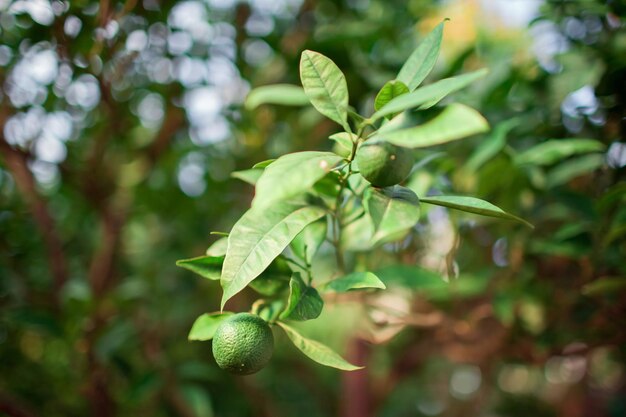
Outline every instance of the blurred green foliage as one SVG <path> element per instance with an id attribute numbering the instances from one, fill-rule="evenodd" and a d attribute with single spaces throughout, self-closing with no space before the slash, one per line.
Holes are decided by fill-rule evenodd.
<path id="1" fill-rule="evenodd" d="M 626 11 L 619 1 L 546 1 L 528 28 L 514 28 L 483 12 L 479 2 L 325 0 L 140 2 L 44 1 L 9 1 L 0 4 L 0 124 L 0 412 L 12 416 L 292 416 L 374 416 L 555 415 L 622 416 L 625 409 L 626 217 L 624 170 L 626 154 Z M 248 112 L 241 104 L 250 86 L 297 82 L 300 51 L 314 49 L 332 58 L 346 75 L 353 107 L 372 110 L 376 91 L 397 72 L 416 42 L 443 17 L 451 17 L 432 80 L 487 66 L 491 75 L 454 99 L 480 109 L 492 126 L 491 133 L 425 153 L 409 185 L 420 196 L 432 190 L 481 197 L 532 222 L 536 229 L 434 209 L 424 214 L 419 237 L 387 252 L 404 254 L 408 268 L 393 292 L 357 302 L 337 303 L 302 331 L 333 346 L 367 369 L 347 376 L 310 363 L 277 334 L 277 350 L 270 366 L 254 377 L 238 378 L 223 373 L 213 364 L 209 344 L 185 340 L 195 316 L 218 309 L 221 293 L 216 282 L 200 280 L 174 265 L 176 260 L 203 253 L 216 238 L 208 232 L 227 230 L 250 203 L 252 188 L 228 176 L 233 171 L 293 150 L 331 149 L 335 126 L 311 109 L 263 106 Z M 549 140 L 594 139 L 605 144 L 602 151 L 559 150 L 554 158 L 538 147 Z M 247 310 L 251 297 L 245 293 L 234 300 L 234 310 Z M 385 268 L 384 251 L 371 260 Z"/>

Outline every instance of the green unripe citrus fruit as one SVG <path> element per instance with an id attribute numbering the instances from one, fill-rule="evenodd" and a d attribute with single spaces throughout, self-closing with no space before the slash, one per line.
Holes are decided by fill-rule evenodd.
<path id="1" fill-rule="evenodd" d="M 385 142 L 379 142 L 377 143 L 366 143 L 361 146 L 356 154 L 356 160 L 361 175 L 374 186 L 379 187 L 385 187 L 398 184 L 404 180 L 410 173 L 415 161 L 413 154 L 409 149 L 401 147 Z"/>
<path id="2" fill-rule="evenodd" d="M 218 327 L 214 335 L 212 349 L 216 361 L 219 367 L 234 374 L 245 375 L 257 372 L 267 364 L 272 355 L 274 344 L 273 334 L 268 324 L 259 316 L 248 313 L 238 313 L 224 320 Z"/>

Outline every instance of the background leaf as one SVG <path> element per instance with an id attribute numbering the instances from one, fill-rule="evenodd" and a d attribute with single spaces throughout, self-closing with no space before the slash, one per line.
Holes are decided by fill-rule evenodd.
<path id="1" fill-rule="evenodd" d="M 298 195 L 308 190 L 342 160 L 343 158 L 331 152 L 321 152 L 307 151 L 288 154 L 279 158 L 267 167 L 257 182 L 255 198 L 252 203 L 252 207 L 266 207 L 275 203 Z"/>
<path id="2" fill-rule="evenodd" d="M 492 132 L 482 140 L 478 147 L 472 153 L 464 166 L 464 169 L 474 173 L 477 170 L 485 163 L 495 156 L 499 152 L 503 149 L 506 144 L 506 138 L 508 133 L 521 122 L 517 119 L 512 119 L 499 123 L 494 127 Z"/>
<path id="3" fill-rule="evenodd" d="M 437 60 L 439 53 L 443 35 L 444 21 L 436 26 L 422 41 L 409 57 L 402 67 L 397 76 L 397 80 L 402 81 L 411 92 L 416 89 L 432 70 Z"/>
<path id="4" fill-rule="evenodd" d="M 228 249 L 224 262 L 222 271 L 221 282 L 224 292 L 221 303 L 222 309 L 226 301 L 243 289 L 251 281 L 263 272 L 305 226 L 325 215 L 324 209 L 317 207 L 285 203 L 281 203 L 261 210 L 252 208 L 245 213 L 233 227 L 228 239 Z"/>
<path id="5" fill-rule="evenodd" d="M 325 217 L 308 225 L 295 237 L 290 246 L 295 255 L 309 263 L 310 263 L 313 257 L 326 238 L 327 232 L 327 220 Z"/>
<path id="6" fill-rule="evenodd" d="M 489 127 L 487 122 L 482 115 L 475 110 L 462 104 L 451 104 L 441 113 L 433 119 L 424 124 L 411 128 L 387 132 L 379 138 L 396 145 L 411 148 L 417 148 L 438 145 L 457 140 L 479 133 L 487 131 Z"/>
<path id="7" fill-rule="evenodd" d="M 518 221 L 532 228 L 535 228 L 530 223 L 516 216 L 505 212 L 498 207 L 486 201 L 474 197 L 462 196 L 433 196 L 431 197 L 423 197 L 419 200 L 424 203 L 432 204 L 442 206 L 480 215 Z"/>
<path id="8" fill-rule="evenodd" d="M 336 368 L 341 370 L 350 371 L 361 369 L 364 367 L 355 366 L 349 363 L 338 354 L 328 347 L 316 341 L 308 339 L 299 334 L 295 329 L 281 322 L 276 323 L 284 330 L 288 337 L 298 349 L 311 359 L 320 364 L 327 366 Z"/>
<path id="9" fill-rule="evenodd" d="M 299 273 L 294 273 L 289 284 L 290 292 L 287 306 L 280 316 L 281 319 L 288 319 L 300 321 L 310 320 L 319 317 L 322 311 L 324 303 L 316 289 L 305 284 Z"/>
<path id="10" fill-rule="evenodd" d="M 346 292 L 352 290 L 372 288 L 385 289 L 386 287 L 384 283 L 372 272 L 355 272 L 333 280 L 329 282 L 322 287 L 322 291 Z"/>
<path id="11" fill-rule="evenodd" d="M 255 88 L 249 93 L 245 101 L 245 105 L 246 109 L 251 110 L 263 104 L 273 104 L 291 106 L 301 106 L 309 104 L 309 99 L 302 88 L 300 86 L 285 84 L 275 84 L 273 85 L 263 86 Z"/>
<path id="12" fill-rule="evenodd" d="M 216 330 L 223 320 L 235 313 L 230 312 L 214 313 L 207 313 L 198 317 L 193 324 L 188 336 L 188 340 L 204 341 L 211 340 L 214 336 Z"/>
<path id="13" fill-rule="evenodd" d="M 589 139 L 553 139 L 539 144 L 517 155 L 514 160 L 516 164 L 547 165 L 552 164 L 572 155 L 581 153 L 598 152 L 605 150 L 605 145 L 597 140 Z"/>
<path id="14" fill-rule="evenodd" d="M 300 75 L 302 84 L 306 94 L 315 108 L 321 113 L 327 117 L 345 127 L 347 126 L 348 92 L 346 80 L 344 75 L 334 62 L 322 54 L 308 50 L 305 50 L 302 54 L 300 64 Z"/>
<path id="15" fill-rule="evenodd" d="M 366 190 L 365 203 L 368 212 L 374 224 L 374 234 L 372 239 L 376 243 L 384 243 L 402 238 L 419 220 L 420 214 L 419 200 L 416 194 L 408 188 L 396 186 L 379 189 L 370 187 Z"/>

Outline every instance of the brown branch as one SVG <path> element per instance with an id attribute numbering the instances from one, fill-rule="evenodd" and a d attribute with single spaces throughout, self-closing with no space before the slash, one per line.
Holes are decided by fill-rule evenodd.
<path id="1" fill-rule="evenodd" d="M 46 202 L 39 193 L 32 173 L 27 165 L 28 155 L 21 151 L 12 147 L 6 140 L 2 132 L 7 115 L 5 110 L 0 117 L 0 152 L 8 169 L 11 173 L 24 200 L 32 213 L 36 224 L 43 238 L 54 286 L 53 296 L 57 304 L 59 300 L 59 293 L 67 279 L 67 266 L 61 239 L 57 233 L 54 221 L 48 210 Z"/>

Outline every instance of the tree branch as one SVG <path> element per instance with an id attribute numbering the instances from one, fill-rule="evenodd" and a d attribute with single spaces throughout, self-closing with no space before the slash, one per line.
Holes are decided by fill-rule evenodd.
<path id="1" fill-rule="evenodd" d="M 2 132 L 6 120 L 8 116 L 5 109 L 0 116 L 0 153 L 3 157 L 6 166 L 11 173 L 19 191 L 30 210 L 43 239 L 53 280 L 53 292 L 55 304 L 59 302 L 59 293 L 67 279 L 67 267 L 62 242 L 56 231 L 55 223 L 48 210 L 46 202 L 39 193 L 32 173 L 27 165 L 28 155 L 21 151 L 12 147 L 6 140 Z"/>

